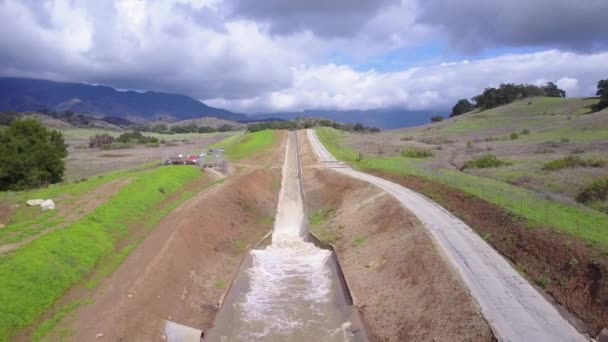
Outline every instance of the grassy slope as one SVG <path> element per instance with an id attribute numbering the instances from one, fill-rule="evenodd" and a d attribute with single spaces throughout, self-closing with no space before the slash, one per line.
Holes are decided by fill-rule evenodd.
<path id="1" fill-rule="evenodd" d="M 0 340 L 8 340 L 14 332 L 29 325 L 63 295 L 65 291 L 89 275 L 102 259 L 109 261 L 108 272 L 123 259 L 135 246 L 128 246 L 119 251 L 115 251 L 115 245 L 119 239 L 129 235 L 129 223 L 142 222 L 150 228 L 171 210 L 158 211 L 158 206 L 170 195 L 186 187 L 188 183 L 201 177 L 201 171 L 195 168 L 175 167 L 164 167 L 153 170 L 129 174 L 136 178 L 106 203 L 101 205 L 92 213 L 77 221 L 68 228 L 50 233 L 11 253 L 0 257 Z M 57 185 L 37 192 L 42 196 L 46 192 L 63 192 L 81 193 L 108 179 L 104 178 L 76 184 Z M 187 193 L 167 205 L 171 209 L 193 193 Z M 158 190 L 163 188 L 164 194 Z"/>
<path id="2" fill-rule="evenodd" d="M 65 195 L 69 195 L 75 198 L 111 181 L 128 178 L 137 175 L 145 166 L 127 171 L 118 171 L 112 172 L 80 182 L 54 184 L 46 188 L 17 192 L 0 192 L 0 201 L 8 203 L 21 203 L 31 199 L 40 199 L 55 198 Z M 63 220 L 55 218 L 57 211 L 40 212 L 39 207 L 28 207 L 21 204 L 11 217 L 5 228 L 0 231 L 0 245 L 18 242 L 32 235 L 35 235 L 44 230 L 55 225 L 60 224 Z"/>
<path id="3" fill-rule="evenodd" d="M 225 151 L 225 155 L 231 160 L 235 161 L 256 154 L 265 149 L 270 147 L 276 140 L 276 136 L 277 132 L 272 130 L 266 130 L 253 133 L 247 133 L 243 135 L 236 135 L 229 137 L 218 143 L 211 146 L 211 148 L 223 148 Z"/>
<path id="4" fill-rule="evenodd" d="M 501 206 L 512 212 L 527 218 L 532 226 L 543 224 L 579 236 L 589 243 L 608 246 L 608 215 L 579 205 L 561 203 L 545 199 L 535 191 L 512 185 L 501 180 L 462 172 L 455 168 L 433 166 L 433 159 L 422 160 L 402 157 L 396 153 L 392 155 L 365 154 L 363 161 L 357 161 L 358 152 L 353 148 L 353 141 L 365 139 L 367 144 L 381 139 L 382 135 L 374 135 L 364 138 L 332 129 L 322 128 L 316 131 L 320 140 L 337 159 L 347 162 L 360 170 L 377 170 L 393 174 L 412 175 L 434 179 Z M 591 135 L 597 139 L 608 139 L 608 125 L 595 125 L 581 134 L 580 126 L 599 122 L 606 113 L 578 114 L 577 123 L 573 124 L 570 112 L 581 113 L 581 104 L 586 105 L 594 100 L 566 99 L 549 99 L 541 98 L 529 105 L 524 101 L 493 110 L 467 115 L 435 125 L 387 133 L 392 135 L 399 145 L 399 136 L 410 136 L 417 140 L 430 139 L 450 139 L 467 141 L 473 135 L 480 139 L 517 130 L 530 129 L 539 133 L 534 133 L 521 139 L 545 139 L 565 134 L 572 140 L 587 141 Z M 504 144 L 522 144 L 521 140 L 513 141 L 507 140 Z M 507 119 L 507 113 L 516 113 Z M 529 106 L 532 113 L 527 111 Z"/>

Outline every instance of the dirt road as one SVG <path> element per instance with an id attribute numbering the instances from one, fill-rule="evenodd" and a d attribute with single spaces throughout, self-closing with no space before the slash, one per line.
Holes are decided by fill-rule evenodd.
<path id="1" fill-rule="evenodd" d="M 431 233 L 440 247 L 454 266 L 462 279 L 481 308 L 483 314 L 492 327 L 497 338 L 506 341 L 583 341 L 587 340 L 571 326 L 550 303 L 545 300 L 528 282 L 513 269 L 507 261 L 494 250 L 468 226 L 435 203 L 418 193 L 386 180 L 357 171 L 336 161 L 320 142 L 312 130 L 307 130 L 307 136 L 317 156 L 326 166 L 346 175 L 366 181 L 377 186 L 393 196 L 417 216 L 417 217 Z"/>

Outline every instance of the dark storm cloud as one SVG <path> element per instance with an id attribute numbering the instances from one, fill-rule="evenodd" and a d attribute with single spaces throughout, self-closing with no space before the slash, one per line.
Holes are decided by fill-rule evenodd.
<path id="1" fill-rule="evenodd" d="M 276 35 L 287 34 L 303 31 L 309 31 L 320 37 L 332 38 L 337 37 L 344 38 L 354 36 L 380 11 L 390 5 L 396 5 L 401 2 L 397 0 L 266 0 L 253 1 L 248 0 L 230 0 L 232 15 L 237 18 L 243 18 L 268 24 L 271 33 Z"/>
<path id="2" fill-rule="evenodd" d="M 608 0 L 510 0 L 506 1 L 492 0 L 426 0 L 420 2 L 419 22 L 441 27 L 448 38 L 450 47 L 461 53 L 475 53 L 485 48 L 501 46 L 522 47 L 550 47 L 580 51 L 594 51 L 608 48 L 608 20 L 605 16 L 608 12 Z"/>

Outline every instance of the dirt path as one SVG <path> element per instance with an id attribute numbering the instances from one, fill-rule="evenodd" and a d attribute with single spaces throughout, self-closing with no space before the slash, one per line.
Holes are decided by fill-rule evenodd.
<path id="1" fill-rule="evenodd" d="M 455 271 L 435 247 L 430 236 L 413 214 L 401 206 L 399 202 L 376 187 L 365 182 L 328 170 L 317 161 L 304 132 L 300 132 L 301 161 L 303 165 L 304 183 L 308 214 L 324 212 L 326 217 L 321 225 L 313 229 L 333 243 L 356 305 L 359 306 L 368 326 L 368 331 L 381 341 L 492 341 L 492 333 L 479 308 L 459 279 Z"/>
<path id="2" fill-rule="evenodd" d="M 559 313 L 552 305 L 548 302 L 494 250 L 463 222 L 424 196 L 389 181 L 354 170 L 344 165 L 337 165 L 336 161 L 317 139 L 314 131 L 309 130 L 307 135 L 319 159 L 329 167 L 345 175 L 365 181 L 375 185 L 393 196 L 418 217 L 432 234 L 438 244 L 458 271 L 462 279 L 482 309 L 483 314 L 490 323 L 497 337 L 504 340 L 521 341 L 586 341 Z"/>

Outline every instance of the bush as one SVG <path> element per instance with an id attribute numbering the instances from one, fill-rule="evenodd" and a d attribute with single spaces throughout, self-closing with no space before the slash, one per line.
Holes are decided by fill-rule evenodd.
<path id="1" fill-rule="evenodd" d="M 116 142 L 127 144 L 142 144 L 157 143 L 159 142 L 158 138 L 149 136 L 145 136 L 140 133 L 142 132 L 136 131 L 132 131 L 134 132 L 129 132 L 121 134 L 116 140 Z"/>
<path id="2" fill-rule="evenodd" d="M 525 135 L 526 135 L 530 134 L 530 130 L 526 129 L 522 130 L 520 134 Z"/>
<path id="3" fill-rule="evenodd" d="M 412 158 L 425 158 L 432 157 L 434 156 L 434 152 L 432 150 L 416 148 L 412 148 L 408 149 L 402 150 L 401 154 L 405 157 Z"/>
<path id="4" fill-rule="evenodd" d="M 411 136 L 404 136 L 399 139 L 402 141 L 409 141 L 413 140 L 413 137 Z"/>
<path id="5" fill-rule="evenodd" d="M 495 155 L 491 154 L 487 154 L 482 156 L 468 161 L 463 165 L 462 169 L 473 168 L 491 168 L 505 166 L 512 164 L 509 162 L 498 159 Z"/>
<path id="6" fill-rule="evenodd" d="M 473 143 L 472 141 L 468 141 L 466 144 L 466 148 L 468 149 L 473 148 Z"/>
<path id="7" fill-rule="evenodd" d="M 541 169 L 547 171 L 552 171 L 580 166 L 583 167 L 603 167 L 607 164 L 605 160 L 597 159 L 589 158 L 591 159 L 584 159 L 577 156 L 567 156 L 560 159 L 556 159 L 549 162 L 545 164 Z"/>
<path id="8" fill-rule="evenodd" d="M 511 141 L 512 140 L 515 140 L 519 138 L 519 136 L 516 132 L 512 132 L 510 136 Z"/>
<path id="9" fill-rule="evenodd" d="M 432 123 L 440 122 L 444 120 L 444 117 L 440 115 L 435 115 L 437 116 L 432 116 L 430 119 Z"/>
<path id="10" fill-rule="evenodd" d="M 608 177 L 604 177 L 594 181 L 586 188 L 582 192 L 577 195 L 576 200 L 582 203 L 588 203 L 598 201 L 603 201 L 608 199 Z"/>
<path id="11" fill-rule="evenodd" d="M 560 139 L 560 142 L 563 143 L 568 143 L 570 142 L 569 138 L 564 137 Z"/>
<path id="12" fill-rule="evenodd" d="M 63 159 L 67 156 L 67 146 L 61 133 L 54 130 L 49 130 L 36 120 L 28 119 L 26 120 L 15 120 L 5 132 L 0 132 L 0 191 L 11 190 L 22 190 L 60 182 L 63 178 L 65 163 Z"/>
<path id="13" fill-rule="evenodd" d="M 114 142 L 114 138 L 108 134 L 103 133 L 105 134 L 98 134 L 91 137 L 90 136 L 89 143 L 89 148 L 103 148 L 103 146 L 112 144 Z"/>

